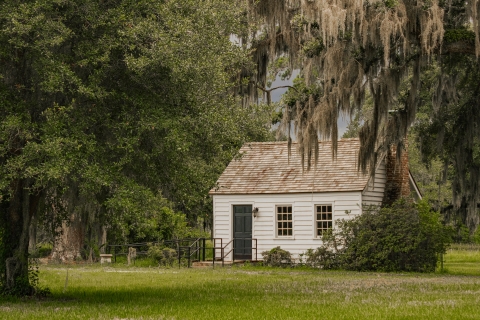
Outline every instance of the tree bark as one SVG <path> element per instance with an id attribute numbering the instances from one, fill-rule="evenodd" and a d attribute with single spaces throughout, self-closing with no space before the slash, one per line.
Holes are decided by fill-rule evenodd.
<path id="1" fill-rule="evenodd" d="M 32 253 L 37 251 L 37 229 L 38 221 L 37 217 L 36 212 L 32 215 L 29 231 L 29 252 Z"/>
<path id="2" fill-rule="evenodd" d="M 74 212 L 70 217 L 69 221 L 64 221 L 60 231 L 60 235 L 56 238 L 52 252 L 52 258 L 63 262 L 74 261 L 81 258 L 81 251 L 82 253 L 85 237 L 85 224 L 81 217 L 79 213 Z"/>
<path id="3" fill-rule="evenodd" d="M 8 202 L 2 206 L 2 219 L 4 223 L 2 235 L 2 240 L 3 246 L 1 264 L 2 280 L 6 293 L 22 295 L 29 295 L 33 293 L 34 289 L 29 280 L 28 252 L 30 224 L 33 214 L 37 211 L 40 195 L 38 194 L 32 194 L 30 188 L 32 184 L 28 179 L 19 179 L 12 182 L 11 187 L 12 193 Z"/>
<path id="4" fill-rule="evenodd" d="M 107 230 L 106 226 L 102 225 L 101 228 L 101 233 L 99 239 L 99 241 L 100 253 L 104 254 L 106 253 L 107 235 Z"/>

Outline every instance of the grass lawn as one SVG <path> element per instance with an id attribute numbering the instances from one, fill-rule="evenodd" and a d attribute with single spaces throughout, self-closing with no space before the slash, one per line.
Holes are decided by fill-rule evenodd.
<path id="1" fill-rule="evenodd" d="M 64 293 L 67 268 L 63 266 L 42 266 L 40 276 L 41 285 L 50 287 L 53 295 L 44 299 L 28 299 L 0 298 L 0 319 L 210 319 L 478 319 L 480 315 L 480 259 L 470 257 L 479 252 L 449 252 L 445 257 L 445 268 L 448 273 L 420 274 L 335 272 L 295 269 L 272 269 L 260 267 L 234 267 L 210 269 L 168 269 L 127 267 L 75 266 L 68 269 L 68 284 Z"/>
<path id="2" fill-rule="evenodd" d="M 444 258 L 446 271 L 450 274 L 465 275 L 473 275 L 480 276 L 480 245 L 454 245 L 448 251 Z"/>

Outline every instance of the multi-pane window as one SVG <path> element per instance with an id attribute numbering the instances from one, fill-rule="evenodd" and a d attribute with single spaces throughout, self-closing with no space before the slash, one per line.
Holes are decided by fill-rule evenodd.
<path id="1" fill-rule="evenodd" d="M 293 229 L 292 216 L 292 206 L 278 206 L 276 207 L 277 213 L 277 236 L 281 237 L 284 236 L 292 236 Z"/>
<path id="2" fill-rule="evenodd" d="M 325 231 L 332 229 L 333 222 L 332 217 L 332 206 L 330 205 L 317 205 L 316 208 L 315 220 L 316 224 L 316 235 L 317 237 L 321 237 Z"/>

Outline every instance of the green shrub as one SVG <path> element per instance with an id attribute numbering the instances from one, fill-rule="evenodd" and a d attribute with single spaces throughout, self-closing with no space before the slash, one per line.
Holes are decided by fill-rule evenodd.
<path id="1" fill-rule="evenodd" d="M 53 245 L 50 243 L 41 243 L 37 245 L 34 252 L 30 252 L 30 258 L 44 258 L 50 256 L 51 253 L 53 249 Z"/>
<path id="2" fill-rule="evenodd" d="M 454 228 L 454 232 L 453 241 L 456 243 L 471 243 L 475 240 L 471 237 L 469 228 L 461 222 L 459 222 L 452 228 Z"/>
<path id="3" fill-rule="evenodd" d="M 477 228 L 473 236 L 473 239 L 474 243 L 479 244 L 480 244 L 480 227 L 477 226 Z"/>
<path id="4" fill-rule="evenodd" d="M 262 252 L 263 260 L 263 264 L 267 266 L 280 267 L 278 266 L 284 267 L 293 265 L 292 264 L 291 252 L 281 249 L 279 246 L 274 248 L 269 251 L 266 251 Z"/>
<path id="5" fill-rule="evenodd" d="M 167 266 L 173 266 L 173 264 L 177 258 L 177 252 L 175 249 L 169 248 L 165 248 L 162 250 L 164 257 L 162 263 Z"/>
<path id="6" fill-rule="evenodd" d="M 335 269 L 339 268 L 339 259 L 337 259 L 337 254 L 333 249 L 323 246 L 314 250 L 309 248 L 305 253 L 306 259 L 304 264 L 313 268 L 331 269 Z"/>
<path id="7" fill-rule="evenodd" d="M 403 199 L 394 203 L 391 207 L 377 208 L 365 208 L 363 214 L 354 219 L 337 221 L 337 229 L 323 238 L 324 242 L 323 246 L 311 253 L 312 264 L 317 267 L 330 268 L 338 268 L 361 271 L 402 271 L 431 272 L 435 271 L 439 254 L 445 253 L 448 246 L 451 241 L 452 230 L 443 225 L 439 214 L 431 210 L 427 202 L 422 200 L 418 205 Z"/>
<path id="8" fill-rule="evenodd" d="M 159 266 L 173 266 L 173 264 L 178 256 L 177 251 L 174 249 L 169 248 L 158 244 L 153 244 L 155 245 L 150 245 L 147 254 L 147 256 L 153 259 L 157 262 Z"/>

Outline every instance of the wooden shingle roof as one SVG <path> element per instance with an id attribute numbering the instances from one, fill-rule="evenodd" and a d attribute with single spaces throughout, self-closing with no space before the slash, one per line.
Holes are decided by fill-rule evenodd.
<path id="1" fill-rule="evenodd" d="M 364 189 L 370 176 L 361 174 L 357 169 L 357 160 L 360 143 L 358 139 L 343 139 L 338 142 L 338 146 L 336 158 L 332 159 L 331 141 L 319 142 L 319 158 L 316 168 L 312 166 L 311 171 L 302 170 L 301 159 L 297 151 L 297 144 L 292 144 L 291 150 L 292 154 L 289 160 L 287 142 L 246 143 L 240 150 L 242 156 L 238 159 L 231 162 L 217 181 L 216 187 L 209 191 L 209 195 L 222 194 L 262 194 L 327 192 L 350 191 L 360 191 Z"/>

